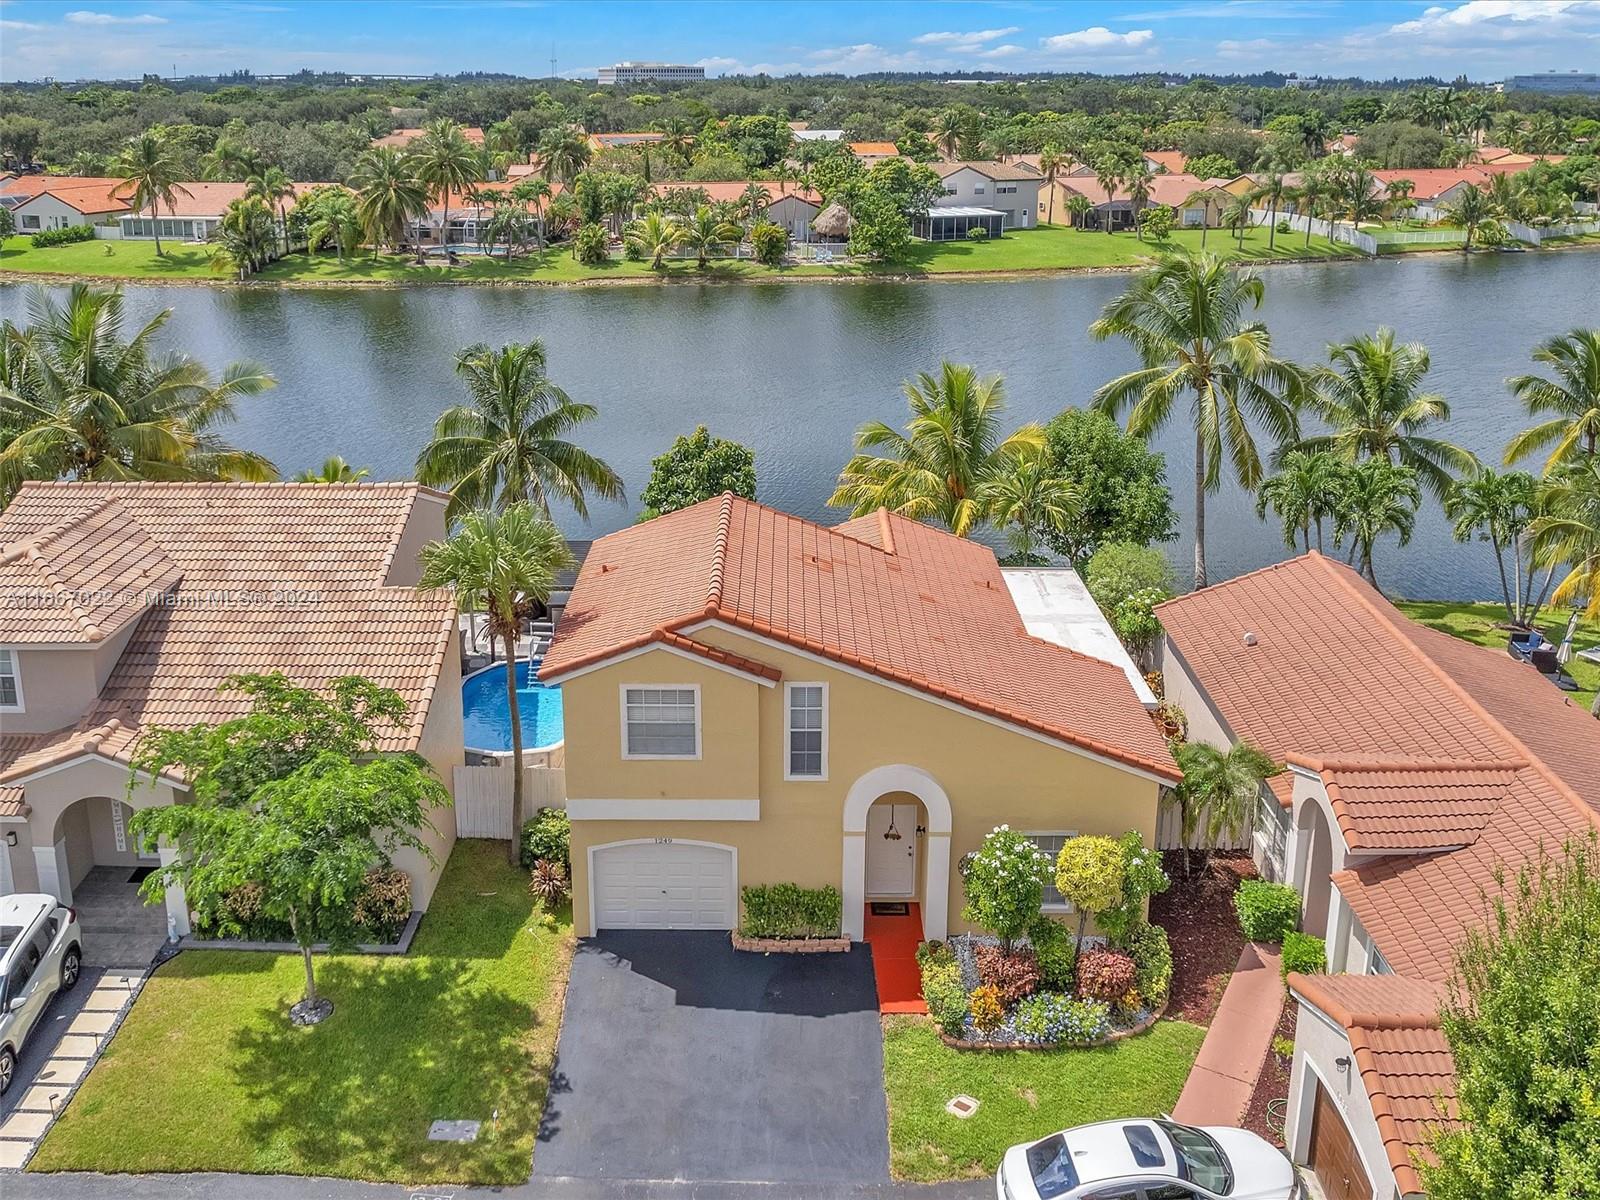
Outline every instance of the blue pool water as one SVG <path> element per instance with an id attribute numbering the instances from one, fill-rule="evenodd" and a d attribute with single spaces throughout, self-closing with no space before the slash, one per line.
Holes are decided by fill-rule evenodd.
<path id="1" fill-rule="evenodd" d="M 511 729 L 503 663 L 464 679 L 462 685 L 465 745 L 471 749 L 486 751 L 511 751 Z M 521 718 L 524 749 L 550 746 L 563 740 L 562 700 L 559 686 L 547 686 L 539 682 L 534 674 L 539 663 L 523 660 L 516 664 L 518 706 Z"/>

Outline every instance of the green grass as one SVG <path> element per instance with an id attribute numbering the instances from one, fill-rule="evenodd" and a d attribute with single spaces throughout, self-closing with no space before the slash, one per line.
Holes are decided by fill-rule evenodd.
<path id="1" fill-rule="evenodd" d="M 1112 234 L 1049 226 L 1011 233 L 988 242 L 915 243 L 907 260 L 893 264 L 806 265 L 771 268 L 746 260 L 714 260 L 702 273 L 692 260 L 671 262 L 663 274 L 673 279 L 760 280 L 790 276 L 849 277 L 884 275 L 925 275 L 1132 266 L 1158 254 L 1154 241 L 1139 241 L 1131 231 Z M 464 254 L 462 267 L 439 264 L 416 265 L 410 258 L 365 255 L 342 262 L 333 254 L 294 254 L 269 266 L 255 278 L 273 282 L 373 282 L 406 283 L 521 281 L 551 283 L 577 283 L 613 279 L 645 280 L 655 275 L 645 263 L 614 260 L 600 266 L 583 266 L 563 247 L 511 260 Z M 211 267 L 209 248 L 165 243 L 166 257 L 156 257 L 153 242 L 93 242 L 36 250 L 21 236 L 7 240 L 0 255 L 0 270 L 107 278 L 228 280 Z M 1228 231 L 1208 231 L 1205 249 L 1243 261 L 1358 256 L 1351 248 L 1298 234 L 1276 235 L 1270 248 L 1268 230 L 1253 227 L 1239 243 Z M 1200 230 L 1176 230 L 1164 245 L 1200 249 Z"/>
<path id="2" fill-rule="evenodd" d="M 524 872 L 507 866 L 503 843 L 458 841 L 410 953 L 404 957 L 319 957 L 318 985 L 337 1005 L 331 1018 L 309 1030 L 290 1026 L 286 1010 L 303 992 L 299 957 L 225 951 L 186 951 L 153 975 L 105 1053 L 30 1165 L 36 1171 L 287 1173 L 404 1182 L 517 1183 L 527 1180 L 556 1041 L 572 944 L 569 913 L 552 932 L 537 921 Z M 475 1144 L 432 1143 L 425 1136 L 435 1118 L 477 1118 L 485 1123 Z"/>
<path id="3" fill-rule="evenodd" d="M 892 1171 L 897 1178 L 924 1181 L 980 1176 L 995 1171 L 1006 1148 L 1061 1129 L 1102 1119 L 1157 1115 L 1173 1107 L 1192 1066 L 1206 1031 L 1181 1021 L 1161 1021 L 1147 1033 L 1098 1048 L 1045 1051 L 981 1052 L 955 1050 L 944 1045 L 927 1017 L 890 1017 L 886 1019 L 884 1052 Z M 964 1120 L 948 1115 L 943 1107 L 951 1097 L 965 1092 L 982 1104 L 976 1114 Z"/>
<path id="4" fill-rule="evenodd" d="M 1478 644 L 1504 650 L 1509 635 L 1504 626 L 1507 620 L 1504 604 L 1496 603 L 1398 601 L 1397 606 L 1405 615 L 1426 626 Z M 1566 668 L 1581 690 L 1566 694 L 1586 708 L 1593 703 L 1600 684 L 1600 667 L 1575 657 Z M 1564 609 L 1546 609 L 1537 625 L 1548 640 L 1558 644 L 1564 635 L 1569 612 Z M 1600 622 L 1580 622 L 1574 637 L 1574 648 L 1580 650 L 1600 644 Z"/>

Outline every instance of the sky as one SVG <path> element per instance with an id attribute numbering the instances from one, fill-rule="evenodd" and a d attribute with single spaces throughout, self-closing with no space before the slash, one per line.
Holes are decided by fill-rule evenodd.
<path id="1" fill-rule="evenodd" d="M 212 74 L 244 68 L 264 75 L 310 69 L 422 74 L 479 70 L 548 76 L 553 52 L 561 76 L 593 78 L 597 67 L 630 58 L 700 64 L 712 75 L 755 72 L 856 74 L 877 71 L 1090 71 L 1113 74 L 1153 71 L 1244 73 L 1264 70 L 1379 79 L 1428 75 L 1489 81 L 1529 71 L 1595 69 L 1600 62 L 1600 0 L 1057 0 L 794 0 L 98 0 L 0 0 L 0 79 L 134 78 L 146 73 Z"/>

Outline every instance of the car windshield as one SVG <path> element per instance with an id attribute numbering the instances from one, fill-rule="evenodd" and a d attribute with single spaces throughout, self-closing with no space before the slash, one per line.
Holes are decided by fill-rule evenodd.
<path id="1" fill-rule="evenodd" d="M 1161 1126 L 1173 1142 L 1178 1161 L 1179 1177 L 1198 1184 L 1219 1195 L 1230 1194 L 1234 1181 L 1230 1165 L 1220 1146 L 1201 1130 L 1169 1122 L 1162 1122 Z"/>
<path id="2" fill-rule="evenodd" d="M 1026 1152 L 1026 1159 L 1035 1189 L 1042 1200 L 1051 1200 L 1077 1186 L 1078 1178 L 1063 1135 L 1056 1134 L 1030 1146 Z"/>
<path id="3" fill-rule="evenodd" d="M 6 925 L 0 925 L 0 954 L 10 947 L 21 935 L 23 931 L 22 926 Z"/>

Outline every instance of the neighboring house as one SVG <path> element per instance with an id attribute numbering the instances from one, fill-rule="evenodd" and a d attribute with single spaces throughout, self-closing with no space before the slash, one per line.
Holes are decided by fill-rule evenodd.
<path id="1" fill-rule="evenodd" d="M 445 200 L 437 196 L 430 198 L 427 219 L 412 221 L 408 231 L 410 239 L 419 245 L 452 246 L 476 245 L 487 232 L 488 222 L 493 214 L 487 198 L 510 191 L 523 180 L 519 177 L 476 184 L 466 192 L 450 192 L 448 198 L 449 238 L 444 238 Z M 548 202 L 548 198 L 538 205 L 530 201 L 524 205 L 526 212 L 537 215 Z M 560 182 L 550 182 L 551 198 L 564 190 Z"/>
<path id="2" fill-rule="evenodd" d="M 1325 153 L 1345 157 L 1353 157 L 1361 135 L 1354 133 L 1342 133 L 1324 143 Z"/>
<path id="3" fill-rule="evenodd" d="M 154 218 L 148 208 L 136 211 L 126 211 L 119 216 L 120 236 L 123 240 L 148 240 L 157 237 L 179 241 L 205 241 L 217 229 L 231 204 L 245 197 L 247 186 L 244 182 L 214 181 L 186 181 L 174 186 L 174 204 L 157 204 Z M 313 182 L 295 182 L 293 186 L 296 197 L 326 184 Z M 295 201 L 286 199 L 283 204 L 286 211 Z"/>
<path id="4" fill-rule="evenodd" d="M 122 181 L 110 180 L 77 181 L 71 178 L 58 180 L 55 185 L 26 198 L 12 206 L 17 232 L 26 234 L 81 225 L 108 225 L 130 210 L 128 202 L 116 193 L 126 189 Z"/>
<path id="5" fill-rule="evenodd" d="M 1314 553 L 1167 602 L 1157 608 L 1164 634 L 1161 665 L 1167 698 L 1184 708 L 1191 738 L 1224 747 L 1241 738 L 1289 765 L 1262 795 L 1253 852 L 1265 875 L 1290 882 L 1302 896 L 1304 930 L 1326 937 L 1329 978 L 1290 977 L 1300 1004 L 1285 1138 L 1293 1158 L 1316 1169 L 1330 1194 L 1390 1198 L 1420 1189 L 1410 1156 L 1426 1149 L 1425 1125 L 1452 1119 L 1449 1056 L 1437 1028 L 1437 988 L 1448 979 L 1460 939 L 1485 916 L 1483 896 L 1538 853 L 1600 826 L 1600 743 L 1593 718 L 1524 663 L 1415 624 L 1348 567 Z"/>
<path id="6" fill-rule="evenodd" d="M 1184 228 L 1219 227 L 1222 214 L 1233 198 L 1223 187 L 1220 179 L 1203 180 L 1193 175 L 1180 172 L 1155 176 L 1150 182 L 1149 206 L 1159 205 L 1172 208 L 1176 215 L 1178 226 Z"/>
<path id="7" fill-rule="evenodd" d="M 752 181 L 767 190 L 770 200 L 764 215 L 769 220 L 783 227 L 795 241 L 808 242 L 817 239 L 810 223 L 821 213 L 822 197 L 814 190 L 791 182 L 739 180 L 703 183 L 675 181 L 652 184 L 651 191 L 658 196 L 684 189 L 703 189 L 711 202 L 739 202 Z"/>
<path id="8" fill-rule="evenodd" d="M 812 129 L 804 122 L 788 122 L 792 135 L 796 141 L 843 141 L 845 136 L 845 131 L 841 129 Z"/>
<path id="9" fill-rule="evenodd" d="M 410 705 L 410 722 L 385 748 L 420 752 L 449 787 L 463 752 L 455 605 L 448 593 L 418 593 L 418 552 L 428 540 L 444 536 L 444 496 L 413 484 L 25 483 L 0 518 L 0 893 L 43 891 L 72 904 L 74 892 L 94 868 L 120 868 L 123 875 L 156 862 L 141 858 L 127 832 L 127 819 L 138 809 L 187 799 L 181 777 L 139 778 L 130 791 L 130 761 L 141 733 L 152 726 L 181 727 L 237 716 L 248 707 L 243 697 L 217 690 L 229 674 L 279 671 L 301 685 L 320 686 L 349 673 L 397 690 Z M 432 864 L 408 849 L 395 862 L 411 875 L 414 905 L 425 910 L 455 835 L 454 813 L 446 808 L 432 813 Z M 181 892 L 169 892 L 165 913 L 148 910 L 159 929 L 187 933 L 190 919 Z M 129 881 L 127 908 L 138 911 Z"/>
<path id="10" fill-rule="evenodd" d="M 1389 185 L 1398 180 L 1408 180 L 1414 185 L 1409 195 L 1413 215 L 1426 219 L 1442 215 L 1442 210 L 1457 199 L 1468 188 L 1484 186 L 1492 176 L 1490 171 L 1480 167 L 1461 168 L 1385 169 L 1374 170 L 1372 174 L 1380 186 L 1380 195 L 1387 201 Z"/>
<path id="11" fill-rule="evenodd" d="M 425 134 L 428 130 L 418 127 L 399 128 L 391 133 L 373 138 L 372 145 L 376 147 L 389 147 L 403 149 Z M 486 141 L 483 128 L 467 126 L 460 129 L 467 142 L 480 147 Z"/>
<path id="12" fill-rule="evenodd" d="M 653 131 L 630 132 L 592 133 L 588 135 L 588 141 L 591 151 L 596 154 L 613 149 L 649 144 L 658 144 L 666 138 L 664 133 Z"/>
<path id="13" fill-rule="evenodd" d="M 1179 778 L 1169 750 L 1120 668 L 1027 634 L 992 550 L 885 511 L 828 528 L 726 494 L 596 540 L 589 550 L 540 675 L 562 686 L 575 926 L 585 935 L 602 928 L 732 928 L 738 924 L 740 887 L 785 882 L 842 891 L 844 933 L 860 941 L 868 902 L 916 903 L 927 938 L 965 928 L 959 864 L 997 824 L 1029 832 L 1050 852 L 1075 833 L 1154 835 L 1159 791 Z"/>
<path id="14" fill-rule="evenodd" d="M 952 161 L 931 164 L 944 182 L 944 195 L 936 201 L 927 218 L 919 218 L 919 235 L 934 240 L 948 240 L 940 235 L 944 226 L 957 218 L 941 213 L 941 209 L 984 210 L 1001 215 L 1001 230 L 1033 228 L 1038 222 L 1039 195 L 1042 179 L 1037 170 L 1025 164 L 984 161 Z"/>
<path id="15" fill-rule="evenodd" d="M 1175 150 L 1163 150 L 1143 152 L 1143 160 L 1150 170 L 1172 174 L 1182 174 L 1187 172 L 1187 157 L 1183 152 Z"/>
<path id="16" fill-rule="evenodd" d="M 856 157 L 869 167 L 887 159 L 900 157 L 900 153 L 895 143 L 891 141 L 860 141 L 848 143 L 850 150 Z"/>

